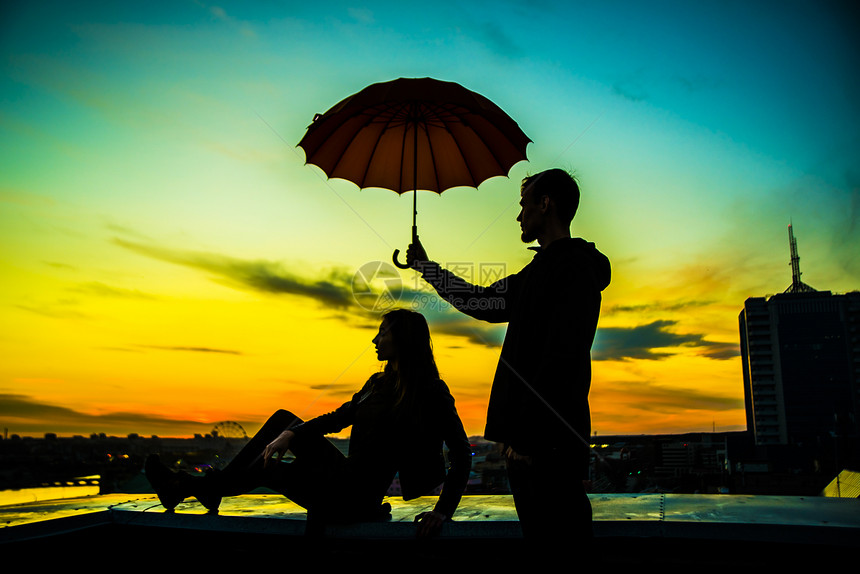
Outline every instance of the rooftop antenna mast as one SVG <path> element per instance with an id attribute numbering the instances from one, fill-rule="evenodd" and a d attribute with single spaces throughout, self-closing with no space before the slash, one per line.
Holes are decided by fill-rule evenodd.
<path id="1" fill-rule="evenodd" d="M 801 274 L 799 264 L 799 258 L 796 241 L 793 232 L 792 224 L 788 224 L 788 229 L 790 244 L 791 261 L 790 265 L 792 269 L 792 285 L 784 292 L 789 293 L 794 293 L 815 292 L 816 290 L 801 281 Z"/>

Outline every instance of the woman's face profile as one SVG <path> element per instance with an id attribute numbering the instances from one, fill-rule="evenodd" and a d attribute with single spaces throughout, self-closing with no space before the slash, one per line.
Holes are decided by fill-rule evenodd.
<path id="1" fill-rule="evenodd" d="M 395 358 L 395 349 L 390 327 L 387 320 L 384 319 L 381 324 L 378 332 L 372 341 L 375 346 L 378 360 L 383 361 L 391 360 Z"/>

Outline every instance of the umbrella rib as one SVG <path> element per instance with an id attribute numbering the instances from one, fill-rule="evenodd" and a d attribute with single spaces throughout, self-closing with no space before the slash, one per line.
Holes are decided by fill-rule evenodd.
<path id="1" fill-rule="evenodd" d="M 395 114 L 392 113 L 385 121 L 385 125 L 381 130 L 374 143 L 363 171 L 360 183 L 358 183 L 360 189 L 365 189 L 365 183 L 368 179 L 368 173 L 373 163 L 373 159 L 380 144 L 381 139 L 391 126 Z M 362 110 L 361 114 L 366 115 L 369 120 L 365 123 L 365 127 L 374 123 L 383 123 L 381 122 L 375 122 L 379 112 L 385 111 L 385 108 L 381 106 L 370 106 Z M 373 110 L 373 112 L 368 112 L 368 110 Z"/>
<path id="2" fill-rule="evenodd" d="M 403 171 L 406 164 L 406 158 L 405 160 L 407 137 L 410 123 L 407 119 L 404 123 L 404 127 L 402 136 L 402 140 L 400 148 L 400 161 L 398 181 L 398 185 L 401 190 L 399 193 L 403 193 L 404 179 L 404 175 Z M 418 167 L 413 164 L 413 179 L 415 179 L 415 171 Z M 413 192 L 417 194 L 417 190 L 412 190 Z"/>
<path id="3" fill-rule="evenodd" d="M 430 190 L 440 194 L 443 191 L 440 176 L 439 167 L 436 162 L 433 144 L 433 141 L 430 135 L 430 114 L 426 113 L 421 115 L 423 118 L 422 123 L 430 156 L 431 156 L 430 166 L 438 188 L 438 190 Z M 445 121 L 438 112 L 439 106 L 434 107 L 430 102 L 424 104 L 427 109 L 431 111 L 439 126 L 450 134 L 450 130 L 448 130 Z M 417 120 L 416 122 L 416 130 L 417 128 Z"/>
<path id="4" fill-rule="evenodd" d="M 484 143 L 484 147 L 496 163 L 496 166 L 501 169 L 504 163 L 499 155 L 492 146 L 486 144 L 486 139 L 480 135 L 476 129 L 471 126 L 471 122 L 464 121 L 462 116 L 476 117 L 480 117 L 471 110 L 467 108 L 464 114 L 459 116 L 451 112 L 450 116 L 454 118 L 454 122 L 466 127 L 472 131 L 477 139 Z M 461 141 L 452 134 L 452 138 L 467 168 L 472 179 L 472 187 L 477 188 L 483 180 L 478 182 L 470 167 L 471 163 L 467 161 Z M 498 129 L 490 117 L 484 117 L 498 132 Z M 447 124 L 444 124 L 446 130 L 450 133 L 452 133 Z M 500 175 L 506 175 L 506 172 L 502 171 Z"/>
<path id="5" fill-rule="evenodd" d="M 433 191 L 440 194 L 444 191 L 440 174 L 440 167 L 436 160 L 433 142 L 430 132 L 430 127 L 431 123 L 438 124 L 438 126 L 446 131 L 453 136 L 448 128 L 445 120 L 439 112 L 439 108 L 444 110 L 443 106 L 434 106 L 425 102 L 424 106 L 432 112 L 433 118 L 437 122 L 431 122 L 430 119 L 431 114 L 427 113 L 421 114 L 421 120 L 416 119 L 414 123 L 417 132 L 419 123 L 420 123 L 425 135 L 430 156 L 431 157 L 430 164 L 434 179 L 438 190 L 431 189 L 432 186 L 428 186 L 428 190 Z M 451 117 L 456 121 L 457 117 L 451 114 Z M 458 148 L 461 146 L 454 141 Z"/>
<path id="6" fill-rule="evenodd" d="M 362 126 L 354 129 L 347 139 L 347 142 L 331 168 L 331 174 L 334 174 L 341 165 L 345 156 L 352 144 L 356 136 L 367 126 L 369 122 L 365 122 Z M 364 111 L 355 114 L 351 117 L 357 117 L 366 113 Z M 361 187 L 360 183 L 358 187 Z"/>
<path id="7" fill-rule="evenodd" d="M 424 122 L 424 132 L 426 136 L 429 153 L 431 157 L 431 162 L 430 162 L 437 186 L 439 188 L 438 193 L 443 193 L 439 170 L 435 157 L 433 142 L 429 132 L 429 126 L 427 122 Z"/>
<path id="8" fill-rule="evenodd" d="M 468 115 L 476 117 L 487 121 L 497 132 L 502 133 L 494 120 L 498 119 L 502 123 L 510 123 L 515 128 L 521 132 L 516 124 L 500 110 L 496 111 L 489 110 L 484 114 L 479 114 L 467 109 Z M 503 167 L 506 163 L 496 151 L 494 146 L 486 145 L 486 139 L 478 135 L 478 131 L 473 128 L 470 128 L 481 141 L 485 144 L 485 148 L 493 158 L 498 168 L 502 169 L 501 175 L 508 175 Z M 515 152 L 520 153 L 520 151 L 515 143 L 509 139 L 502 137 L 500 140 L 510 142 Z M 523 159 L 525 159 L 525 152 L 522 151 Z M 462 125 L 469 125 L 461 120 Z"/>
<path id="9" fill-rule="evenodd" d="M 480 183 L 476 183 L 476 179 L 471 169 L 464 153 L 464 150 L 459 140 L 454 135 L 449 127 L 447 122 L 441 118 L 441 114 L 439 114 L 441 124 L 443 128 L 450 134 L 455 146 L 458 150 L 459 154 L 463 159 L 463 162 L 466 167 L 468 173 L 471 178 L 472 187 L 477 188 Z M 450 117 L 453 118 L 453 122 L 462 125 L 467 125 L 463 121 L 461 117 L 453 113 L 449 113 Z M 498 163 L 498 160 L 493 153 L 494 160 L 495 158 Z M 441 194 L 444 190 L 440 189 L 439 193 Z M 441 184 L 439 187 L 442 188 Z M 431 150 L 432 153 L 432 147 Z"/>
<path id="10" fill-rule="evenodd" d="M 396 127 L 401 120 L 398 116 L 398 112 L 402 110 L 402 107 L 390 112 L 387 118 L 381 123 L 385 124 L 380 133 L 374 146 L 374 150 L 371 154 L 371 158 L 365 170 L 365 178 L 372 162 L 373 155 L 374 155 L 384 134 L 394 127 Z M 403 135 L 403 141 L 401 145 L 398 180 L 399 192 L 397 189 L 393 190 L 400 195 L 406 191 L 403 187 L 403 167 L 405 163 L 404 159 L 406 131 L 408 130 L 409 123 L 408 118 L 402 122 L 405 127 Z"/>
<path id="11" fill-rule="evenodd" d="M 385 128 L 379 134 L 374 142 L 373 147 L 369 155 L 369 158 L 364 168 L 359 188 L 363 189 L 368 177 L 368 173 L 372 164 L 372 160 L 379 146 L 380 141 L 387 128 Z M 369 120 L 365 125 L 366 126 L 373 123 L 373 116 L 368 114 Z"/>
<path id="12" fill-rule="evenodd" d="M 496 151 L 494 146 L 486 145 L 486 149 L 493 158 L 498 168 L 502 169 L 505 163 Z M 491 118 L 485 116 L 485 118 L 492 126 L 496 131 L 499 131 L 495 123 L 491 121 Z M 474 128 L 470 128 L 475 134 L 482 142 L 486 141 L 482 137 L 478 136 L 478 132 Z M 501 175 L 507 175 L 507 172 L 503 170 Z"/>

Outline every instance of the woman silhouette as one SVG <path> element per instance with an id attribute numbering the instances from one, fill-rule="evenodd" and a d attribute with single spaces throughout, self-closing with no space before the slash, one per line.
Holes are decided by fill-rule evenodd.
<path id="1" fill-rule="evenodd" d="M 381 502 L 397 472 L 404 500 L 420 497 L 444 482 L 435 510 L 417 515 L 419 536 L 435 535 L 444 521 L 450 519 L 460 501 L 471 469 L 471 448 L 448 387 L 439 379 L 427 322 L 421 313 L 399 309 L 386 314 L 373 341 L 379 360 L 386 362 L 383 371 L 372 376 L 352 398 L 334 411 L 304 422 L 286 410 L 278 410 L 225 468 L 200 477 L 170 470 L 153 454 L 146 460 L 145 473 L 165 509 L 171 510 L 186 497 L 194 496 L 211 512 L 217 512 L 222 497 L 242 494 L 261 486 L 279 492 L 308 510 L 308 517 L 324 522 L 365 520 L 384 517 L 391 508 Z M 324 435 L 340 431 L 352 425 L 348 456 L 344 456 Z M 449 467 L 446 472 L 442 444 L 447 444 Z M 281 460 L 288 449 L 295 456 L 291 463 Z"/>

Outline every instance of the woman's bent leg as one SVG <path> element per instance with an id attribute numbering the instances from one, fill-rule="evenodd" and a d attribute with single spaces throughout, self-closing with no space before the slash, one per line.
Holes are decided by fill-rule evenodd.
<path id="1" fill-rule="evenodd" d="M 327 439 L 322 436 L 295 436 L 290 448 L 295 458 L 291 461 L 271 462 L 258 473 L 259 485 L 280 493 L 307 509 L 318 504 L 328 493 L 334 478 L 342 474 L 346 461 L 344 454 Z"/>
<path id="2" fill-rule="evenodd" d="M 275 412 L 252 438 L 221 472 L 228 472 L 239 471 L 254 465 L 258 459 L 262 462 L 262 454 L 265 447 L 285 430 L 304 422 L 300 418 L 288 411 L 282 409 Z"/>
<path id="3" fill-rule="evenodd" d="M 279 410 L 273 414 L 255 435 L 223 470 L 211 472 L 202 477 L 196 477 L 183 472 L 172 472 L 159 461 L 157 455 L 152 455 L 148 458 L 145 466 L 146 474 L 166 509 L 171 509 L 188 496 L 194 496 L 211 512 L 217 512 L 222 497 L 242 494 L 260 486 L 268 486 L 274 477 L 267 477 L 262 455 L 264 448 L 283 431 L 302 422 L 298 417 L 286 410 Z"/>
<path id="4" fill-rule="evenodd" d="M 321 489 L 344 464 L 345 456 L 328 440 L 322 436 L 295 437 L 289 450 L 296 456 L 293 462 L 271 462 L 265 466 L 262 454 L 265 447 L 282 432 L 301 423 L 301 419 L 288 411 L 281 409 L 271 416 L 263 426 L 223 470 L 212 476 L 215 487 L 222 496 L 232 496 L 245 493 L 259 487 L 269 488 L 286 496 L 307 509 L 321 496 Z"/>
<path id="5" fill-rule="evenodd" d="M 274 413 L 251 439 L 230 462 L 226 467 L 212 475 L 214 483 L 223 496 L 232 496 L 244 493 L 261 486 L 267 486 L 264 471 L 263 451 L 267 445 L 285 430 L 302 423 L 301 419 L 288 411 L 281 409 Z"/>

